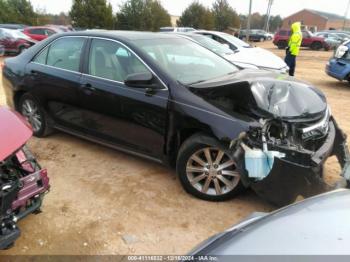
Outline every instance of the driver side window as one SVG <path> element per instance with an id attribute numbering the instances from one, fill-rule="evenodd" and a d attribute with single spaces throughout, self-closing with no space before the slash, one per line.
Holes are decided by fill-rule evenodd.
<path id="1" fill-rule="evenodd" d="M 138 58 L 122 45 L 116 42 L 107 40 L 97 39 L 93 39 L 90 50 L 89 59 L 89 74 L 93 76 L 99 77 L 114 81 L 123 82 L 129 74 L 140 73 L 149 71 L 146 67 Z"/>

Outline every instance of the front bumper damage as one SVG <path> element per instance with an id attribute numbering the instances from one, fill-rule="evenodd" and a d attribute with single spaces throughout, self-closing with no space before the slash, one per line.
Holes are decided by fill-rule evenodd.
<path id="1" fill-rule="evenodd" d="M 283 206 L 294 202 L 299 195 L 305 198 L 341 187 L 349 187 L 350 175 L 350 155 L 346 140 L 346 136 L 338 126 L 335 120 L 331 117 L 328 132 L 323 144 L 319 147 L 317 151 L 312 151 L 301 148 L 294 148 L 280 146 L 271 149 L 283 153 L 284 157 L 274 157 L 273 164 L 267 176 L 262 179 L 255 179 L 250 177 L 245 165 L 244 157 L 245 153 L 242 144 L 247 142 L 244 135 L 235 143 L 233 155 L 241 174 L 242 182 L 246 187 L 250 187 L 261 197 L 271 203 L 278 206 Z M 341 175 L 342 177 L 339 182 L 332 186 L 326 183 L 323 178 L 323 165 L 328 157 L 335 155 L 342 169 Z"/>

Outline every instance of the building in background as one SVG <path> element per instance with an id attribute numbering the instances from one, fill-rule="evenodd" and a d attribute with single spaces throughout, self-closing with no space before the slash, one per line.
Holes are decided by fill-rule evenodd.
<path id="1" fill-rule="evenodd" d="M 304 9 L 300 11 L 289 16 L 284 18 L 282 28 L 289 28 L 292 23 L 299 21 L 302 23 L 303 27 L 308 29 L 312 31 L 317 31 L 333 29 L 337 29 L 342 30 L 344 23 L 344 17 L 339 15 L 320 11 L 309 9 Z M 350 20 L 347 19 L 345 29 L 350 29 Z"/>
<path id="2" fill-rule="evenodd" d="M 177 26 L 177 21 L 179 20 L 180 16 L 171 15 L 170 18 L 171 16 L 171 25 L 175 27 Z"/>

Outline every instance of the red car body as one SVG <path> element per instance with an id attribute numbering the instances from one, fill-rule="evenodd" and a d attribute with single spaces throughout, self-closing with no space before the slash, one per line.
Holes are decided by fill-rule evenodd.
<path id="1" fill-rule="evenodd" d="M 1 147 L 0 154 L 0 161 L 2 161 L 10 155 L 14 153 L 17 149 L 24 145 L 26 142 L 32 135 L 32 131 L 31 127 L 25 119 L 19 113 L 10 110 L 0 106 L 0 119 L 1 123 L 0 134 L 0 143 Z"/>
<path id="2" fill-rule="evenodd" d="M 34 157 L 25 145 L 32 135 L 32 128 L 24 118 L 19 114 L 5 107 L 0 107 L 0 249 L 6 249 L 12 246 L 15 241 L 20 235 L 20 231 L 16 223 L 19 220 L 24 218 L 30 214 L 39 211 L 45 194 L 50 188 L 46 169 L 42 169 Z"/>
<path id="3" fill-rule="evenodd" d="M 319 50 L 323 48 L 326 50 L 329 50 L 330 46 L 326 43 L 324 38 L 322 37 L 315 36 L 310 32 L 306 30 L 302 30 L 303 38 L 301 46 L 304 47 L 308 47 L 314 50 Z M 280 29 L 279 31 L 275 33 L 273 41 L 274 45 L 275 45 L 280 49 L 284 49 L 287 47 L 290 34 L 290 30 L 284 29 Z"/>
<path id="4" fill-rule="evenodd" d="M 24 28 L 22 32 L 31 38 L 37 40 L 37 41 L 41 41 L 54 34 L 58 33 L 58 30 L 52 27 L 41 27 L 37 26 L 35 27 L 28 27 Z"/>

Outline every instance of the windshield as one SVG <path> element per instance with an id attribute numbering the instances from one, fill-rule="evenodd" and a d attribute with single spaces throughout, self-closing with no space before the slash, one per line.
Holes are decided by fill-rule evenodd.
<path id="1" fill-rule="evenodd" d="M 245 47 L 243 48 L 252 47 L 249 44 L 229 34 L 224 33 L 220 33 L 220 36 L 224 38 L 226 40 L 239 48 L 240 47 Z"/>
<path id="2" fill-rule="evenodd" d="M 136 40 L 136 45 L 147 54 L 163 69 L 172 77 L 181 83 L 189 85 L 195 83 L 201 82 L 216 78 L 238 71 L 238 68 L 233 65 L 229 62 L 211 51 L 190 40 L 182 38 L 164 38 L 162 39 L 158 39 Z"/>
<path id="3" fill-rule="evenodd" d="M 233 51 L 229 48 L 227 46 L 223 45 L 212 39 L 208 37 L 197 34 L 193 34 L 193 35 L 188 36 L 193 39 L 205 47 L 218 54 L 222 56 L 226 55 L 233 54 Z"/>

